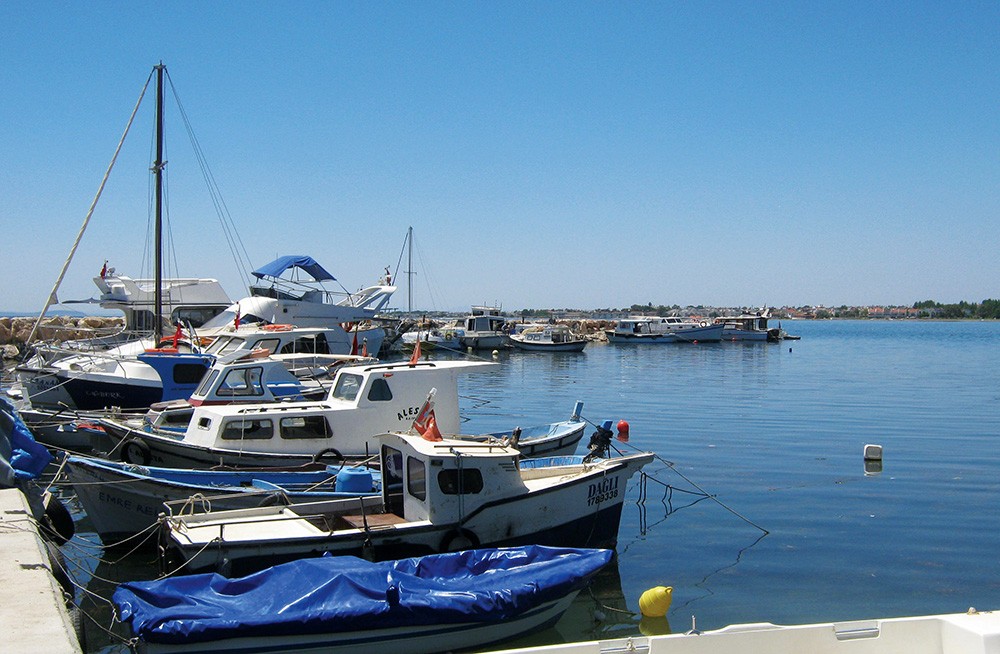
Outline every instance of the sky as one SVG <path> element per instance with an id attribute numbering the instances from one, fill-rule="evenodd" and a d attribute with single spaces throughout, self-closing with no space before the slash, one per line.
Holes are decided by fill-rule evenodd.
<path id="1" fill-rule="evenodd" d="M 168 274 L 218 278 L 233 299 L 246 295 L 250 270 L 235 260 L 215 206 L 234 224 L 251 269 L 287 253 L 313 256 L 350 291 L 373 283 L 387 266 L 401 283 L 392 306 L 408 309 L 407 279 L 411 280 L 413 309 L 455 311 L 485 302 L 511 310 L 527 308 L 619 308 L 634 304 L 723 306 L 908 305 L 925 299 L 946 303 L 1000 298 L 1000 3 L 896 1 L 653 2 L 498 2 L 0 2 L 0 279 L 0 310 L 38 312 L 54 286 L 154 64 L 166 64 Z M 105 261 L 129 277 L 151 276 L 149 248 L 153 104 L 149 90 L 57 294 L 63 300 L 97 296 L 92 280 Z M 213 201 L 182 113 L 220 194 Z M 409 227 L 414 234 L 411 276 L 403 243 Z"/>

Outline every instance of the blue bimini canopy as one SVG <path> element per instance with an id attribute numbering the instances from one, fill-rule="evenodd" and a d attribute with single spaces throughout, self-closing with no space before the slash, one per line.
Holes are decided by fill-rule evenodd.
<path id="1" fill-rule="evenodd" d="M 287 270 L 293 268 L 298 268 L 309 274 L 315 281 L 337 281 L 334 277 L 312 258 L 308 256 L 296 255 L 285 255 L 253 271 L 253 275 L 262 279 L 266 277 L 278 277 Z"/>
<path id="2" fill-rule="evenodd" d="M 376 563 L 350 556 L 328 556 L 296 560 L 241 578 L 229 579 L 213 573 L 121 584 L 112 595 L 122 621 L 130 623 L 133 633 L 145 642 L 167 644 L 201 642 L 240 637 L 290 636 L 400 627 L 505 621 L 582 588 L 611 558 L 612 550 L 529 547 L 472 550 Z"/>

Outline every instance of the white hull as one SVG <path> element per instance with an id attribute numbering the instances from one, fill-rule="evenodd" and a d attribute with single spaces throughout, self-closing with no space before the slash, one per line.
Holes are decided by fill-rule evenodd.
<path id="1" fill-rule="evenodd" d="M 789 626 L 779 626 L 768 623 L 734 625 L 713 631 L 636 637 L 496 651 L 492 654 L 609 654 L 613 652 L 630 652 L 652 654 L 1000 654 L 1000 612 L 977 612 L 971 609 L 968 613 Z M 650 620 L 644 617 L 641 625 Z"/>

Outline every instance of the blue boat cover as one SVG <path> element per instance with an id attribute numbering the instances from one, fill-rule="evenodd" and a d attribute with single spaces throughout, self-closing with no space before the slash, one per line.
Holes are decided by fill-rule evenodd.
<path id="1" fill-rule="evenodd" d="M 52 456 L 44 445 L 37 442 L 12 405 L 4 399 L 0 397 L 0 487 L 14 487 L 16 479 L 35 479 L 52 460 Z"/>
<path id="2" fill-rule="evenodd" d="M 582 588 L 612 557 L 611 549 L 526 547 L 472 550 L 375 563 L 351 556 L 327 556 L 291 561 L 242 578 L 231 579 L 212 573 L 120 584 L 112 596 L 122 621 L 130 623 L 133 633 L 143 641 L 165 644 L 200 642 L 239 637 L 289 636 L 411 626 L 504 621 Z"/>
<path id="3" fill-rule="evenodd" d="M 285 255 L 253 271 L 253 275 L 259 278 L 270 277 L 278 277 L 287 270 L 293 268 L 298 268 L 309 274 L 315 281 L 336 281 L 334 277 L 312 258 L 308 256 L 296 255 Z"/>

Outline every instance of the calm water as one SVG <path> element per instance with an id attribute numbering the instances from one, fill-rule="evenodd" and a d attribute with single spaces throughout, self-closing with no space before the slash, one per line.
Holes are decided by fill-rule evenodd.
<path id="1" fill-rule="evenodd" d="M 803 340 L 780 343 L 635 346 L 592 344 L 581 354 L 550 355 L 514 352 L 501 354 L 497 370 L 466 376 L 461 383 L 467 431 L 484 431 L 553 421 L 570 415 L 575 400 L 585 401 L 583 416 L 593 422 L 624 419 L 631 424 L 630 448 L 655 451 L 664 460 L 648 467 L 647 498 L 639 505 L 639 477 L 633 478 L 622 519 L 616 567 L 606 572 L 556 627 L 518 644 L 623 636 L 641 629 L 687 631 L 694 615 L 702 631 L 740 622 L 767 621 L 786 624 L 1000 608 L 1000 447 L 1000 323 L 786 321 L 783 327 Z M 640 593 L 655 585 L 673 586 L 674 600 L 666 622 L 640 621 L 636 615 Z M 882 474 L 865 475 L 862 453 L 866 442 L 884 446 Z M 119 564 L 98 570 L 103 575 L 141 570 Z M 664 484 L 674 488 L 667 502 Z M 702 489 L 719 501 L 696 494 Z"/>

